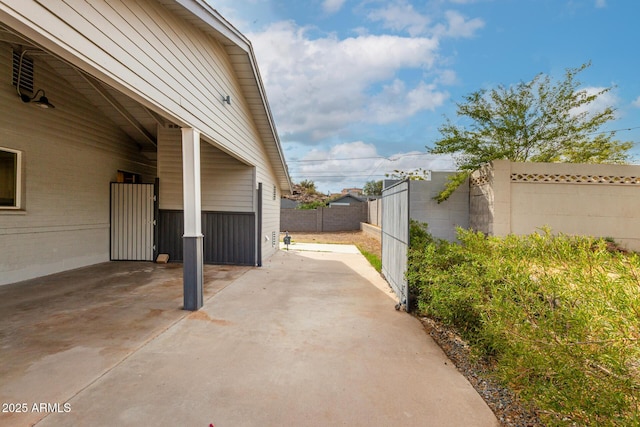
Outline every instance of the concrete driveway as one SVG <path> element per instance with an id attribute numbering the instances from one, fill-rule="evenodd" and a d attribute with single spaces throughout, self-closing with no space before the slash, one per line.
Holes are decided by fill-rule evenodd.
<path id="1" fill-rule="evenodd" d="M 190 314 L 180 310 L 175 299 L 154 315 L 145 298 L 162 285 L 113 289 L 108 295 L 121 303 L 110 307 L 117 315 L 101 319 L 112 322 L 132 312 L 144 313 L 144 325 L 118 323 L 110 327 L 91 317 L 76 317 L 79 338 L 64 330 L 66 345 L 44 352 L 48 335 L 57 336 L 60 328 L 52 312 L 40 323 L 19 329 L 20 317 L 36 315 L 27 307 L 39 306 L 46 310 L 48 297 L 16 291 L 21 298 L 7 320 L 5 304 L 0 325 L 3 366 L 9 353 L 23 360 L 0 372 L 0 397 L 3 403 L 27 403 L 27 414 L 0 414 L 0 425 L 76 426 L 80 425 L 105 426 L 286 426 L 495 426 L 499 425 L 491 410 L 424 331 L 420 323 L 406 313 L 396 312 L 386 284 L 359 253 L 280 251 L 261 268 L 247 269 L 210 270 L 204 309 Z M 161 277 L 163 271 L 156 264 L 137 264 Z M 74 299 L 70 291 L 69 311 L 76 314 L 80 302 Z M 126 291 L 139 293 L 135 303 L 118 295 Z M 51 403 L 44 412 L 34 412 L 34 403 Z M 0 301 L 6 301 L 7 291 L 0 287 Z M 144 332 L 130 334 L 130 327 Z"/>

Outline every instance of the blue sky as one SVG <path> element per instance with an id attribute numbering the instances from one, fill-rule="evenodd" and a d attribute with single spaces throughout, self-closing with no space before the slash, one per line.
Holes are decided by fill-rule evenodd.
<path id="1" fill-rule="evenodd" d="M 530 81 L 537 73 L 545 73 L 560 81 L 566 69 L 591 61 L 592 66 L 578 75 L 584 89 L 615 88 L 600 99 L 601 104 L 616 108 L 617 119 L 605 129 L 630 129 L 617 132 L 618 140 L 640 141 L 640 59 L 636 49 L 640 34 L 637 18 L 640 14 L 640 2 L 633 0 L 396 0 L 388 1 L 365 0 L 208 0 L 210 4 L 250 39 L 253 45 L 293 182 L 311 178 L 322 192 L 336 192 L 347 187 L 361 187 L 367 180 L 377 180 L 395 169 L 453 170 L 455 165 L 450 157 L 426 155 L 426 147 L 439 138 L 438 128 L 447 116 L 456 122 L 456 102 L 463 101 L 463 96 L 479 89 Z M 640 161 L 639 145 L 633 154 Z"/>

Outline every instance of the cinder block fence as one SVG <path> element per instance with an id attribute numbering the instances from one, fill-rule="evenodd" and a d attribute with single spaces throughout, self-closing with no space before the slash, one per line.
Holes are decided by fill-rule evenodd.
<path id="1" fill-rule="evenodd" d="M 368 210 L 367 202 L 349 206 L 342 206 L 322 207 L 313 210 L 291 209 L 281 209 L 281 231 L 298 232 L 322 232 L 345 231 L 360 230 L 360 222 L 367 222 Z"/>
<path id="2" fill-rule="evenodd" d="M 510 234 L 528 234 L 538 231 L 540 227 L 547 226 L 555 233 L 609 237 L 631 250 L 640 251 L 640 166 L 629 165 L 547 163 L 520 163 L 499 159 L 473 173 L 470 180 L 469 197 L 470 205 L 469 224 L 472 229 L 499 236 Z"/>

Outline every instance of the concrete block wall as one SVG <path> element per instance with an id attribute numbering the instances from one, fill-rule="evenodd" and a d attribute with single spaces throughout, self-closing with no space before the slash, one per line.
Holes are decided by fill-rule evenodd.
<path id="1" fill-rule="evenodd" d="M 322 216 L 322 231 L 330 232 L 331 231 L 343 231 L 360 230 L 360 223 L 367 220 L 368 212 L 366 202 L 351 206 L 334 206 L 330 208 L 324 208 L 320 209 Z"/>
<path id="2" fill-rule="evenodd" d="M 493 234 L 494 203 L 493 180 L 493 170 L 490 165 L 486 165 L 472 173 L 469 182 L 469 228 L 488 234 Z"/>
<path id="3" fill-rule="evenodd" d="M 316 232 L 318 227 L 317 222 L 317 214 L 316 210 L 288 209 L 281 209 L 281 231 Z"/>
<path id="4" fill-rule="evenodd" d="M 435 237 L 452 241 L 456 240 L 456 227 L 469 228 L 469 184 L 463 184 L 445 201 L 439 204 L 434 198 L 445 188 L 448 178 L 454 172 L 432 172 L 430 181 L 410 181 L 410 197 L 409 201 L 410 211 L 410 219 L 427 223 L 429 232 Z"/>
<path id="5" fill-rule="evenodd" d="M 380 198 L 375 200 L 370 200 L 367 202 L 368 206 L 368 223 L 376 226 L 380 227 L 382 223 L 381 214 L 382 216 L 382 199 Z"/>
<path id="6" fill-rule="evenodd" d="M 365 234 L 376 239 L 379 241 L 383 240 L 382 239 L 382 231 L 380 227 L 375 225 L 369 224 L 363 222 L 363 223 L 360 224 L 360 228 L 364 233 Z"/>
<path id="7" fill-rule="evenodd" d="M 472 174 L 470 189 L 470 227 L 487 233 L 501 236 L 509 234 L 530 234 L 545 226 L 549 227 L 552 232 L 600 237 L 610 237 L 629 250 L 640 251 L 640 166 L 633 165 L 579 164 L 553 163 L 521 163 L 499 160 Z"/>
<path id="8" fill-rule="evenodd" d="M 281 231 L 298 232 L 322 232 L 345 231 L 360 230 L 360 222 L 366 222 L 368 213 L 368 208 L 366 202 L 351 206 L 343 206 L 323 207 L 313 210 L 289 209 L 281 209 Z"/>

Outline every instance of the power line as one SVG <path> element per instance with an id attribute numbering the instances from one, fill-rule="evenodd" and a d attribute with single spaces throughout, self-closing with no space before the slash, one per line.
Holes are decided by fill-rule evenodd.
<path id="1" fill-rule="evenodd" d="M 370 157 L 360 157 L 344 158 L 322 159 L 315 159 L 293 160 L 289 160 L 286 162 L 291 163 L 314 162 L 338 161 L 351 160 L 373 159 L 384 159 L 384 157 L 380 156 L 374 156 Z"/>
<path id="2" fill-rule="evenodd" d="M 300 175 L 299 177 L 302 178 L 313 178 L 317 179 L 326 178 L 342 178 L 346 179 L 355 178 L 370 178 L 375 176 L 376 177 L 384 177 L 387 175 L 385 174 L 371 174 L 367 175 Z M 294 177 L 298 177 L 297 175 L 294 175 Z"/>
<path id="3" fill-rule="evenodd" d="M 395 161 L 405 157 L 420 156 L 435 156 L 430 153 L 409 153 L 396 156 L 387 157 L 381 156 L 355 157 L 343 158 L 312 159 L 288 160 L 287 163 L 319 162 L 338 161 L 363 160 L 368 159 L 379 159 L 391 161 Z"/>
<path id="4" fill-rule="evenodd" d="M 588 135 L 600 134 L 611 133 L 615 133 L 625 131 L 629 131 L 633 130 L 640 129 L 640 126 L 634 126 L 636 127 L 624 128 L 617 129 L 605 131 L 600 131 L 592 132 L 585 135 Z"/>
<path id="5" fill-rule="evenodd" d="M 326 175 L 357 176 L 365 176 L 371 174 L 371 171 L 358 171 L 362 173 L 360 175 L 356 172 L 335 170 L 337 171 L 312 171 L 308 173 L 302 172 L 292 172 L 289 174 L 296 176 L 322 176 Z"/>

